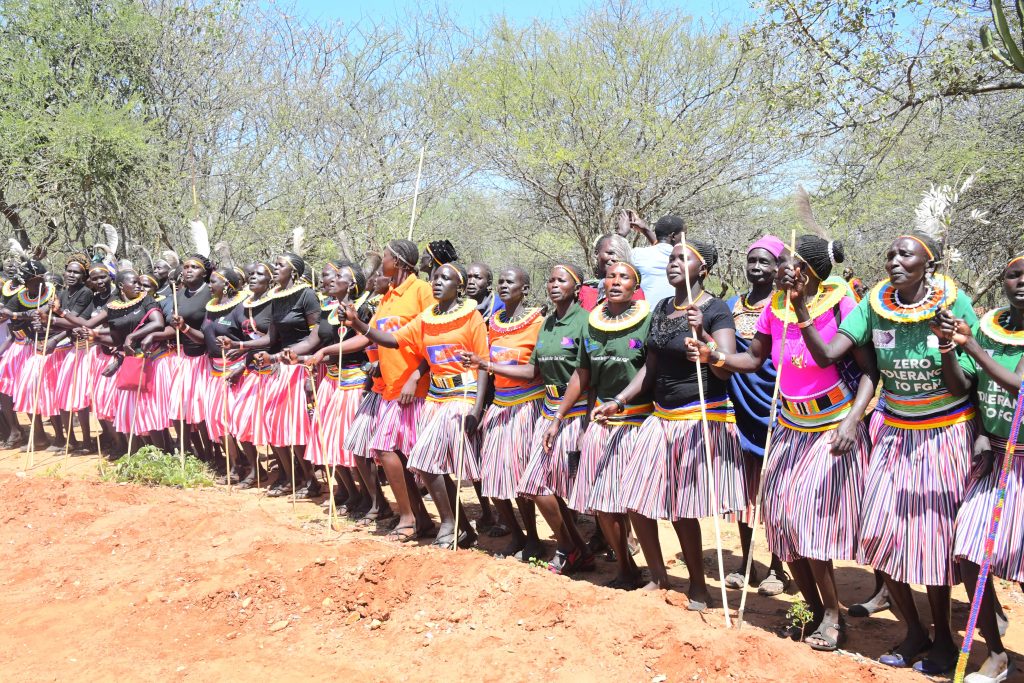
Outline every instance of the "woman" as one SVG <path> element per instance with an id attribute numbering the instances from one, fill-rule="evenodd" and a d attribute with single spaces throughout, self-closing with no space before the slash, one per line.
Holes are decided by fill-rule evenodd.
<path id="1" fill-rule="evenodd" d="M 256 263 L 248 280 L 249 296 L 230 313 L 230 329 L 240 331 L 239 340 L 228 336 L 218 336 L 215 341 L 228 353 L 244 352 L 244 369 L 235 367 L 228 379 L 231 384 L 237 384 L 231 410 L 227 417 L 227 431 L 239 444 L 250 468 L 247 476 L 238 483 L 239 488 L 248 488 L 266 483 L 267 475 L 259 461 L 257 449 L 269 445 L 266 408 L 269 398 L 270 366 L 257 363 L 257 351 L 251 348 L 254 343 L 268 336 L 273 319 L 270 292 L 273 281 L 273 268 L 267 263 Z M 277 488 L 284 488 L 290 485 L 282 470 L 278 470 Z"/>
<path id="2" fill-rule="evenodd" d="M 972 467 L 971 481 L 956 520 L 954 550 L 970 597 L 974 595 L 983 558 L 1002 465 L 1008 446 L 1016 403 L 1024 372 L 1024 256 L 1018 256 L 1007 263 L 1001 276 L 1008 305 L 987 312 L 973 329 L 965 321 L 943 316 L 940 336 L 959 345 L 977 366 L 977 390 L 981 432 L 992 447 L 981 450 Z M 1024 583 L 1024 458 L 1014 457 L 1007 483 L 1000 524 L 994 541 L 991 574 L 1004 580 Z M 979 671 L 966 676 L 967 683 L 995 683 L 1006 680 L 1012 666 L 1002 642 L 991 576 L 986 584 L 977 622 L 988 648 L 988 657 Z M 1018 437 L 1014 455 L 1024 455 L 1024 438 Z"/>
<path id="3" fill-rule="evenodd" d="M 543 557 L 544 551 L 537 534 L 535 505 L 529 498 L 519 495 L 518 488 L 534 442 L 534 430 L 540 416 L 544 387 L 531 367 L 530 378 L 518 379 L 499 374 L 495 367 L 525 367 L 531 359 L 543 321 L 543 312 L 538 308 L 528 308 L 524 301 L 530 289 L 529 275 L 519 267 L 508 267 L 499 274 L 497 292 L 504 306 L 492 315 L 489 328 L 489 355 L 486 361 L 470 352 L 463 354 L 463 361 L 472 369 L 482 368 L 494 377 L 495 389 L 493 403 L 487 409 L 482 425 L 482 495 L 493 500 L 503 523 L 512 533 L 512 543 L 501 553 L 506 556 L 519 556 L 523 561 Z M 512 504 L 513 499 L 517 504 L 524 523 L 522 529 L 517 522 Z"/>
<path id="4" fill-rule="evenodd" d="M 825 368 L 845 357 L 856 346 L 873 345 L 883 384 L 884 423 L 871 452 L 862 502 L 858 561 L 884 573 L 890 597 L 906 624 L 906 638 L 878 661 L 893 667 L 907 667 L 920 655 L 925 655 L 913 668 L 929 675 L 939 675 L 953 669 L 957 655 L 950 623 L 950 587 L 959 580 L 952 554 L 954 521 L 968 482 L 976 412 L 970 398 L 970 362 L 958 354 L 953 343 L 941 343 L 929 328 L 943 307 L 972 325 L 978 323 L 970 300 L 949 278 L 935 273 L 942 256 L 940 244 L 924 233 L 914 233 L 898 237 L 885 254 L 888 275 L 841 323 L 839 333 L 829 343 L 824 342 L 801 296 L 794 301 L 797 322 L 814 363 Z M 909 583 L 926 585 L 935 630 L 933 642 L 914 602 Z M 798 268 L 785 286 L 797 286 Z"/>
<path id="5" fill-rule="evenodd" d="M 748 491 L 753 497 L 759 486 L 776 372 L 771 358 L 766 357 L 761 369 L 751 373 L 732 373 L 729 379 L 729 397 L 734 407 L 737 433 L 743 451 L 748 480 Z M 745 275 L 751 289 L 746 294 L 734 296 L 726 302 L 732 313 L 736 331 L 736 348 L 739 353 L 746 352 L 755 336 L 757 323 L 773 294 L 779 259 L 785 250 L 785 244 L 777 237 L 768 235 L 753 243 L 747 250 Z M 752 530 L 748 522 L 753 516 L 753 498 L 745 514 L 739 517 L 738 524 L 742 553 L 740 568 L 725 577 L 726 587 L 734 589 L 743 589 L 744 574 L 752 538 Z M 788 588 L 789 579 L 779 558 L 773 554 L 767 578 L 759 581 L 756 566 L 752 566 L 751 577 L 760 595 L 771 596 L 779 595 Z"/>
<path id="6" fill-rule="evenodd" d="M 93 293 L 86 285 L 90 262 L 85 254 L 75 254 L 68 258 L 64 274 L 65 288 L 58 293 L 59 308 L 55 309 L 52 325 L 63 340 L 59 343 L 67 349 L 59 367 L 57 379 L 59 415 L 54 415 L 53 419 L 58 443 L 63 437 L 63 428 L 69 430 L 68 441 L 70 452 L 80 454 L 91 452 L 91 442 L 89 418 L 89 381 L 90 371 L 88 346 L 83 340 L 73 339 L 72 331 L 76 326 L 68 317 L 82 321 L 92 303 Z M 82 440 L 78 441 L 74 434 L 72 416 L 76 412 L 82 433 Z"/>
<path id="7" fill-rule="evenodd" d="M 620 235 L 613 233 L 609 233 L 598 238 L 594 245 L 593 253 L 595 278 L 586 281 L 581 286 L 578 298 L 580 305 L 589 312 L 605 300 L 606 294 L 604 287 L 607 271 L 610 265 L 617 262 L 632 262 L 632 251 L 627 241 Z M 638 300 L 645 299 L 642 289 L 638 289 L 634 292 L 633 299 Z"/>
<path id="8" fill-rule="evenodd" d="M 472 481 L 479 480 L 477 427 L 483 412 L 488 376 L 483 370 L 465 372 L 461 359 L 463 351 L 481 355 L 487 352 L 486 329 L 474 301 L 464 297 L 465 273 L 460 265 L 448 263 L 434 269 L 432 292 L 438 303 L 392 333 L 370 327 L 358 320 L 354 307 L 346 308 L 347 321 L 382 349 L 407 348 L 429 364 L 430 388 L 417 425 L 417 441 L 409 453 L 408 469 L 419 474 L 428 489 L 437 508 L 441 523 L 433 544 L 439 547 L 471 547 L 476 539 L 475 531 L 464 514 L 460 515 L 461 534 L 455 527 L 455 510 L 459 502 L 458 490 L 451 477 Z M 404 527 L 400 524 L 392 533 L 404 541 L 414 540 L 424 533 L 412 525 Z"/>
<path id="9" fill-rule="evenodd" d="M 25 443 L 15 413 L 20 412 L 33 416 L 35 423 L 33 448 L 40 451 L 49 447 L 50 441 L 44 432 L 38 398 L 42 391 L 37 389 L 46 359 L 43 344 L 45 319 L 55 298 L 55 288 L 45 282 L 46 267 L 40 261 L 26 260 L 20 267 L 20 278 L 24 284 L 3 302 L 0 317 L 9 320 L 11 336 L 6 345 L 0 352 L 0 407 L 7 422 L 12 428 L 10 437 L 2 446 L 9 449 Z"/>
<path id="10" fill-rule="evenodd" d="M 615 397 L 629 384 L 644 365 L 651 310 L 645 300 L 632 301 L 639 284 L 639 275 L 629 263 L 619 262 L 608 265 L 604 282 L 605 299 L 591 312 L 579 355 L 579 365 L 570 381 L 556 418 L 545 434 L 545 446 L 551 448 L 558 434 L 559 425 L 585 390 L 590 394 L 590 403 L 597 406 L 582 438 L 580 464 L 568 505 L 581 513 L 596 513 L 599 524 L 616 557 L 619 573 L 607 586 L 629 590 L 640 587 L 640 575 L 627 546 L 627 512 L 621 483 L 626 462 L 635 445 L 639 426 L 651 411 L 650 393 L 638 391 L 629 403 Z M 615 408 L 601 408 L 610 401 Z"/>
<path id="11" fill-rule="evenodd" d="M 654 393 L 654 412 L 641 426 L 623 475 L 622 498 L 648 564 L 652 579 L 645 590 L 670 588 L 659 539 L 658 520 L 669 520 L 676 531 L 690 577 L 688 610 L 703 611 L 710 599 L 704 578 L 700 519 L 744 509 L 748 501 L 744 464 L 727 395 L 729 373 L 720 368 L 699 367 L 687 357 L 685 342 L 693 336 L 708 334 L 726 353 L 735 350 L 735 327 L 726 304 L 704 291 L 704 281 L 718 260 L 717 248 L 710 244 L 692 241 L 674 246 L 665 273 L 676 294 L 659 302 L 651 317 L 644 368 L 606 404 L 595 411 L 595 417 L 613 417 L 619 406 Z M 708 472 L 698 382 L 703 384 L 713 469 Z M 710 495 L 713 476 L 715 499 Z"/>
<path id="12" fill-rule="evenodd" d="M 687 346 L 699 349 L 701 360 L 728 371 L 746 373 L 761 370 L 770 351 L 773 366 L 782 368 L 780 416 L 763 474 L 762 508 L 769 549 L 788 563 L 806 603 L 814 614 L 813 631 L 804 640 L 814 650 L 835 651 L 845 636 L 845 626 L 840 617 L 838 596 L 831 561 L 856 559 L 861 498 L 863 494 L 863 472 L 871 445 L 863 415 L 874 394 L 874 361 L 864 349 L 854 349 L 860 364 L 872 374 L 852 387 L 835 366 L 818 368 L 808 355 L 784 293 L 779 292 L 758 319 L 755 336 L 745 352 L 733 354 L 691 340 Z M 803 236 L 797 240 L 795 258 L 786 251 L 779 259 L 780 273 L 792 279 L 794 268 L 800 269 L 799 288 L 793 295 L 810 310 L 810 319 L 823 339 L 833 339 L 840 323 L 857 305 L 844 287 L 826 282 L 836 262 L 843 262 L 842 246 L 815 236 Z M 799 638 L 800 629 L 787 629 L 782 635 Z"/>

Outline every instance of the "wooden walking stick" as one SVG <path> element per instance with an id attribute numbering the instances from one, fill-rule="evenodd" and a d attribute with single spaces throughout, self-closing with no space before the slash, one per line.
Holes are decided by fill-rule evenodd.
<path id="1" fill-rule="evenodd" d="M 410 222 L 407 239 L 412 240 L 413 232 L 416 216 L 417 202 L 424 157 L 425 147 L 421 147 L 416 180 L 415 182 L 412 208 L 411 213 Z"/>
<path id="2" fill-rule="evenodd" d="M 179 426 L 179 435 L 180 445 L 179 454 L 182 470 L 184 473 L 185 465 L 184 397 L 185 389 L 182 374 L 183 367 L 180 328 L 175 324 L 175 330 L 177 365 L 177 378 L 180 384 L 179 401 L 179 409 L 180 413 Z M 171 283 L 173 302 L 173 310 L 175 319 L 179 317 L 176 283 L 172 279 Z M 193 196 L 195 193 L 195 183 L 193 174 Z"/>
<path id="3" fill-rule="evenodd" d="M 228 391 L 227 372 L 226 349 L 221 349 L 222 360 L 221 377 L 223 392 L 223 420 L 222 427 L 224 434 L 224 446 L 226 462 L 226 479 L 229 492 L 232 492 L 231 471 L 231 460 L 229 444 L 229 438 L 227 430 L 228 404 Z"/>
<path id="4" fill-rule="evenodd" d="M 132 453 L 132 442 L 133 440 L 139 403 L 141 398 L 141 392 L 145 374 L 145 366 L 146 358 L 143 354 L 143 361 L 137 388 L 135 394 L 135 399 L 133 406 L 131 422 L 130 426 L 127 453 L 130 457 Z"/>
<path id="5" fill-rule="evenodd" d="M 963 683 L 970 652 L 973 642 L 981 604 L 990 573 L 996 538 L 1004 507 L 1009 474 L 1013 467 L 1016 446 L 1020 433 L 1021 423 L 1024 417 L 1024 382 L 1022 382 L 1018 395 L 1006 451 L 1001 466 L 996 492 L 996 499 L 993 505 L 989 523 L 989 527 L 985 542 L 982 562 L 980 566 L 963 641 L 955 670 L 954 683 Z"/>
<path id="6" fill-rule="evenodd" d="M 767 471 L 768 467 L 776 419 L 782 372 L 785 361 L 785 351 L 789 325 L 789 317 L 788 313 L 791 309 L 791 292 L 787 290 L 785 300 L 786 314 L 783 319 L 783 328 L 780 352 L 780 362 L 776 370 L 776 375 L 770 410 L 770 415 L 765 444 L 762 471 Z M 737 617 L 738 628 L 742 628 L 746 599 L 752 568 L 754 547 L 761 509 L 764 477 L 759 478 L 755 501 L 754 514 L 751 526 L 751 538 L 744 575 L 744 580 L 741 592 L 741 599 Z M 796 232 L 794 229 L 791 233 L 790 251 L 791 259 L 795 253 L 795 242 Z M 769 299 L 768 307 L 772 305 Z"/>
<path id="7" fill-rule="evenodd" d="M 701 364 L 699 358 L 695 361 L 698 393 L 699 398 L 705 459 L 708 476 L 710 501 L 712 508 L 712 517 L 716 540 L 717 557 L 723 604 L 723 609 L 726 628 L 731 626 L 725 580 L 723 553 L 719 518 L 720 514 L 720 509 L 717 486 L 711 451 L 710 434 L 703 383 L 701 379 Z M 690 280 L 687 272 L 685 279 L 688 306 L 692 307 L 693 303 Z M 687 250 L 696 251 L 687 246 L 685 231 L 681 236 L 682 251 L 687 257 Z M 694 340 L 697 340 L 696 330 L 691 327 L 691 334 Z"/>
<path id="8" fill-rule="evenodd" d="M 317 432 L 318 443 L 321 455 L 325 457 L 325 450 L 322 430 L 323 424 L 320 417 L 317 391 L 314 372 L 312 367 L 304 365 L 304 369 L 307 371 L 311 383 L 313 404 L 314 426 Z M 332 464 L 327 475 L 329 495 L 329 523 L 327 528 L 328 532 L 333 531 L 334 527 L 335 508 L 334 503 L 334 465 Z"/>
<path id="9" fill-rule="evenodd" d="M 45 330 L 42 352 L 38 351 L 38 332 L 35 336 L 35 353 L 42 356 L 44 360 L 39 369 L 39 375 L 36 380 L 31 417 L 29 440 L 27 448 L 27 455 L 28 467 L 31 468 L 34 464 L 34 450 L 35 448 L 34 437 L 37 418 L 39 398 L 41 389 L 44 382 L 46 349 L 48 345 L 52 320 L 49 307 L 46 309 L 47 319 Z M 44 294 L 46 286 L 44 283 Z M 46 300 L 50 300 L 48 296 Z"/>
<path id="10" fill-rule="evenodd" d="M 455 525 L 453 538 L 454 538 L 452 551 L 457 551 L 460 532 L 459 527 L 461 503 L 460 491 L 464 470 L 463 464 L 465 439 L 465 423 L 466 415 L 462 415 L 460 420 L 459 441 L 457 449 L 458 454 L 457 465 L 457 480 L 455 491 L 454 503 L 455 507 L 454 515 Z M 464 385 L 463 390 L 463 402 L 468 405 L 468 386 Z"/>

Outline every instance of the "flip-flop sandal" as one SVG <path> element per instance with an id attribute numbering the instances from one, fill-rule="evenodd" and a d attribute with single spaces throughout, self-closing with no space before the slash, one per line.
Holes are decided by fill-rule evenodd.
<path id="1" fill-rule="evenodd" d="M 841 621 L 837 623 L 822 622 L 804 641 L 812 650 L 826 652 L 833 652 L 838 649 L 840 645 L 845 639 L 845 632 L 844 625 Z M 829 631 L 834 631 L 836 635 L 834 637 L 828 634 Z M 808 642 L 812 639 L 816 639 L 821 642 Z"/>
<path id="2" fill-rule="evenodd" d="M 744 585 L 744 574 L 737 572 L 732 572 L 725 577 L 725 584 L 726 588 L 735 590 L 742 589 Z"/>
<path id="3" fill-rule="evenodd" d="M 791 578 L 784 571 L 780 577 L 775 571 L 770 571 L 767 577 L 758 584 L 758 594 L 767 597 L 773 597 L 784 593 L 788 588 L 791 582 Z"/>
<path id="4" fill-rule="evenodd" d="M 511 534 L 511 529 L 501 523 L 497 523 L 487 529 L 486 534 L 492 538 L 499 538 Z"/>
<path id="5" fill-rule="evenodd" d="M 453 545 L 456 541 L 456 537 L 454 533 L 450 532 L 438 537 L 430 544 L 435 547 L 449 550 L 453 549 Z"/>
<path id="6" fill-rule="evenodd" d="M 927 676 L 942 676 L 954 670 L 957 660 L 955 656 L 945 663 L 934 660 L 926 656 L 913 664 L 914 670 Z"/>
<path id="7" fill-rule="evenodd" d="M 897 652 L 895 647 L 886 654 L 882 655 L 878 660 L 881 664 L 895 668 L 908 668 L 916 657 L 922 653 L 931 649 L 932 645 L 931 639 L 927 639 L 920 649 L 909 657 L 909 661 L 903 654 Z"/>
<path id="8" fill-rule="evenodd" d="M 386 539 L 390 541 L 396 541 L 402 543 L 414 542 L 420 538 L 420 534 L 413 526 L 401 526 L 392 530 L 387 534 Z"/>
<path id="9" fill-rule="evenodd" d="M 390 519 L 395 516 L 393 511 L 389 508 L 388 509 L 375 512 L 369 512 L 367 513 L 356 521 L 356 525 L 362 527 L 366 527 L 374 525 L 379 522 Z"/>
<path id="10" fill-rule="evenodd" d="M 876 613 L 887 611 L 891 609 L 890 602 L 887 600 L 880 603 L 874 604 L 870 601 L 865 603 L 860 603 L 850 606 L 847 612 L 848 616 L 856 618 L 865 618 L 871 616 Z"/>

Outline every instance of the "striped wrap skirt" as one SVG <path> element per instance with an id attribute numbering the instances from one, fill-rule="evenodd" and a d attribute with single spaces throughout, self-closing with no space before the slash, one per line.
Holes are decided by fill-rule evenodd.
<path id="1" fill-rule="evenodd" d="M 166 353 L 161 356 L 146 360 L 147 387 L 140 392 L 134 390 L 114 389 L 113 394 L 114 415 L 113 420 L 114 429 L 123 434 L 142 435 L 167 429 L 170 424 L 168 417 L 168 392 L 172 382 L 171 371 L 173 358 Z"/>
<path id="2" fill-rule="evenodd" d="M 58 379 L 60 368 L 65 358 L 69 353 L 69 347 L 65 347 L 48 354 L 34 353 L 25 360 L 17 379 L 13 396 L 14 410 L 20 413 L 45 417 L 49 417 L 58 413 L 61 405 Z"/>
<path id="3" fill-rule="evenodd" d="M 112 361 L 112 356 L 108 354 L 97 345 L 88 352 L 92 355 L 91 367 L 92 371 L 92 395 L 91 399 L 92 413 L 97 420 L 113 422 L 115 412 L 116 382 L 115 375 L 104 376 L 104 372 Z"/>
<path id="4" fill-rule="evenodd" d="M 712 473 L 709 477 L 699 403 L 672 409 L 658 408 L 640 427 L 622 478 L 623 503 L 626 508 L 648 518 L 673 521 L 705 518 L 713 515 L 745 510 L 749 499 L 745 461 L 732 417 L 732 409 L 722 400 L 722 411 L 709 410 L 716 403 L 708 402 L 708 429 L 710 437 Z M 710 486 L 713 477 L 718 505 L 713 504 Z"/>
<path id="5" fill-rule="evenodd" d="M 69 351 L 63 359 L 58 374 L 57 384 L 66 390 L 60 395 L 63 400 L 60 406 L 60 410 L 73 413 L 88 408 L 91 403 L 91 364 L 92 356 L 84 345 Z"/>
<path id="6" fill-rule="evenodd" d="M 305 453 L 305 458 L 316 465 L 338 466 L 351 468 L 356 466 L 355 455 L 351 450 L 345 450 L 343 446 L 345 434 L 355 418 L 361 402 L 362 388 L 365 383 L 366 374 L 358 367 L 344 369 L 339 372 L 328 370 L 327 374 L 319 384 L 317 391 L 317 404 L 315 410 L 310 441 Z"/>
<path id="7" fill-rule="evenodd" d="M 526 496 L 555 495 L 566 501 L 571 494 L 575 478 L 571 468 L 569 453 L 578 449 L 584 418 L 588 407 L 585 399 L 578 402 L 569 409 L 561 421 L 550 451 L 544 449 L 543 436 L 554 422 L 565 388 L 547 384 L 540 416 L 534 425 L 531 449 L 526 466 L 520 478 L 518 492 Z"/>
<path id="8" fill-rule="evenodd" d="M 188 424 L 200 424 L 205 422 L 206 416 L 203 409 L 202 400 L 209 376 L 207 356 L 205 354 L 200 356 L 174 355 L 170 366 L 173 380 L 168 403 L 168 416 L 171 422 L 183 421 Z"/>
<path id="9" fill-rule="evenodd" d="M 512 501 L 518 496 L 519 484 L 527 465 L 532 445 L 535 441 L 534 432 L 541 410 L 541 402 L 539 397 L 513 405 L 500 405 L 496 402 L 488 407 L 481 426 L 483 435 L 481 447 L 481 479 L 483 496 Z"/>
<path id="10" fill-rule="evenodd" d="M 857 561 L 883 572 L 900 582 L 924 585 L 954 585 L 960 580 L 953 556 L 954 528 L 959 508 L 967 489 L 975 430 L 972 419 L 951 425 L 924 429 L 909 429 L 885 423 L 872 450 L 865 482 L 860 525 L 860 543 Z"/>
<path id="11" fill-rule="evenodd" d="M 236 409 L 239 402 L 240 381 L 231 382 L 224 378 L 244 366 L 244 358 L 231 361 L 224 367 L 221 358 L 211 357 L 208 361 L 208 367 L 204 390 L 200 397 L 204 418 L 211 441 L 222 442 L 228 432 L 229 413 Z"/>
<path id="12" fill-rule="evenodd" d="M 379 414 L 383 400 L 379 393 L 372 391 L 361 392 L 359 403 L 352 421 L 349 425 L 344 434 L 343 446 L 345 450 L 351 452 L 354 456 L 372 460 L 373 456 L 369 448 L 371 435 L 377 430 Z"/>
<path id="13" fill-rule="evenodd" d="M 20 338 L 16 337 L 0 359 L 0 393 L 13 397 L 23 368 L 28 360 L 35 354 L 34 347 L 34 342 L 32 338 Z"/>
<path id="14" fill-rule="evenodd" d="M 802 431 L 781 425 L 777 429 L 765 470 L 762 510 L 768 546 L 781 561 L 790 562 L 805 558 L 822 561 L 857 559 L 861 505 L 864 488 L 864 475 L 870 453 L 870 439 L 867 426 L 860 420 L 853 452 L 844 456 L 834 457 L 829 450 L 837 429 L 815 432 Z"/>
<path id="15" fill-rule="evenodd" d="M 992 470 L 987 476 L 971 481 L 956 519 L 954 550 L 954 556 L 981 566 L 985 552 L 985 546 L 996 498 L 1001 465 L 1006 449 L 1006 441 L 990 436 L 995 457 Z M 994 541 L 991 570 L 995 576 L 1009 581 L 1024 582 L 1024 446 L 1018 445 L 1008 477 L 1005 498 L 999 524 Z"/>
<path id="16" fill-rule="evenodd" d="M 475 395 L 470 393 L 468 401 L 460 399 L 426 400 L 419 418 L 416 441 L 409 454 L 408 470 L 425 474 L 445 474 L 458 477 L 462 480 L 480 481 L 479 443 L 480 439 L 479 429 L 472 435 L 464 432 L 462 424 L 463 417 L 474 409 Z"/>
<path id="17" fill-rule="evenodd" d="M 312 428 L 306 386 L 309 375 L 305 366 L 297 365 L 287 365 L 279 363 L 269 377 L 266 392 L 267 401 L 265 410 L 268 428 L 268 438 L 270 445 L 281 448 L 308 444 Z"/>
<path id="18" fill-rule="evenodd" d="M 417 440 L 417 426 L 420 415 L 424 408 L 424 399 L 414 398 L 410 403 L 403 405 L 397 400 L 382 400 L 379 407 L 376 421 L 371 430 L 371 434 L 367 449 L 376 453 L 394 451 L 409 455 Z"/>
<path id="19" fill-rule="evenodd" d="M 591 422 L 583 434 L 579 469 L 567 505 L 578 512 L 589 514 L 596 512 L 623 514 L 627 512 L 622 484 L 627 462 L 634 450 L 640 429 L 637 425 L 629 423 L 613 424 Z"/>
<path id="20" fill-rule="evenodd" d="M 240 442 L 248 443 L 261 448 L 269 444 L 268 438 L 269 432 L 266 407 L 269 399 L 268 389 L 271 379 L 271 369 L 258 370 L 254 368 L 247 368 L 234 389 L 232 404 L 227 417 L 227 431 Z"/>

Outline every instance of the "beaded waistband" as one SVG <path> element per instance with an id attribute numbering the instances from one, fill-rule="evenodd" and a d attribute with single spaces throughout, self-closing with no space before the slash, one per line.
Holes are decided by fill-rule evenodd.
<path id="1" fill-rule="evenodd" d="M 700 402 L 696 401 L 676 408 L 666 408 L 657 403 L 654 404 L 653 416 L 667 420 L 702 420 Z M 732 405 L 728 398 L 709 400 L 705 402 L 705 412 L 709 421 L 735 423 L 735 414 Z"/>
<path id="2" fill-rule="evenodd" d="M 627 404 L 622 411 L 609 417 L 605 423 L 610 426 L 639 426 L 652 412 L 654 408 L 654 403 L 645 403 L 643 404 Z M 601 406 L 606 401 L 598 399 L 595 407 Z"/>
<path id="3" fill-rule="evenodd" d="M 497 406 L 504 407 L 518 405 L 541 399 L 545 396 L 545 388 L 541 385 L 532 385 L 534 386 L 503 388 L 496 388 L 493 403 Z"/>
<path id="4" fill-rule="evenodd" d="M 842 380 L 825 392 L 816 396 L 803 398 L 798 400 L 782 397 L 782 410 L 779 416 L 780 424 L 794 430 L 808 432 L 816 432 L 834 429 L 850 412 L 854 399 L 854 395 Z"/>

